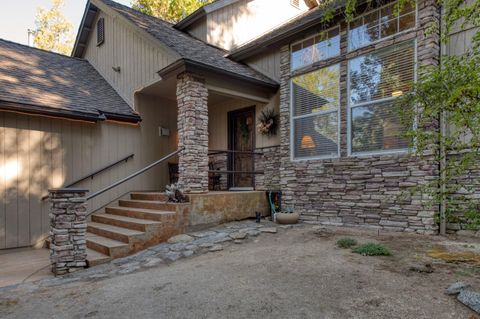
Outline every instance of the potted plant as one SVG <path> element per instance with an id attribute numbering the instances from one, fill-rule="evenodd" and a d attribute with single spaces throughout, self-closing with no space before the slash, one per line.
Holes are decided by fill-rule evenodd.
<path id="1" fill-rule="evenodd" d="M 294 212 L 291 208 L 287 208 L 285 211 L 277 212 L 275 215 L 275 219 L 278 224 L 294 224 L 298 223 L 299 217 L 299 213 Z"/>

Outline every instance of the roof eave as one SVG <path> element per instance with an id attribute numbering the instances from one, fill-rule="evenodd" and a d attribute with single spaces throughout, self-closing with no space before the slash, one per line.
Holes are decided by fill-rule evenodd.
<path id="1" fill-rule="evenodd" d="M 232 72 L 221 69 L 208 65 L 198 62 L 182 58 L 157 72 L 163 78 L 168 78 L 178 74 L 186 71 L 199 74 L 212 74 L 231 77 L 232 78 L 243 81 L 246 81 L 253 85 L 261 87 L 273 93 L 277 91 L 279 87 L 279 83 L 270 83 L 256 79 L 248 77 Z"/>
<path id="2" fill-rule="evenodd" d="M 105 120 L 105 116 L 101 114 L 97 113 L 91 113 L 52 108 L 37 105 L 20 103 L 2 100 L 0 100 L 0 110 L 5 111 L 44 116 L 76 120 L 80 120 L 94 123 L 96 122 Z"/>
<path id="3" fill-rule="evenodd" d="M 98 8 L 94 5 L 92 4 L 90 0 L 88 0 L 86 4 L 86 6 L 84 12 L 76 37 L 73 49 L 72 50 L 71 56 L 74 57 L 82 58 L 83 56 L 83 52 L 80 52 L 80 47 L 86 47 L 86 43 L 80 43 L 80 40 L 82 36 L 82 34 L 87 33 L 87 38 L 89 37 L 88 33 L 91 32 L 85 24 L 85 22 L 89 14 L 93 14 L 96 15 L 98 11 Z"/>
<path id="4" fill-rule="evenodd" d="M 193 24 L 201 19 L 206 16 L 207 13 L 204 7 L 201 7 L 194 12 L 178 22 L 173 27 L 179 30 L 184 30 Z"/>

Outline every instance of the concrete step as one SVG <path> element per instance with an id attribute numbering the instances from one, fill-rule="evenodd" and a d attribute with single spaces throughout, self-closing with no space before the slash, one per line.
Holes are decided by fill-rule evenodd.
<path id="1" fill-rule="evenodd" d="M 109 256 L 112 258 L 118 258 L 126 256 L 129 254 L 129 245 L 123 242 L 118 241 L 91 233 L 87 232 L 86 237 L 87 243 L 87 247 L 91 249 L 101 253 Z"/>
<path id="2" fill-rule="evenodd" d="M 106 207 L 105 211 L 108 214 L 117 215 L 134 218 L 141 219 L 157 221 L 168 222 L 175 222 L 176 213 L 171 211 L 164 211 L 149 209 L 134 208 L 124 207 Z"/>
<path id="3" fill-rule="evenodd" d="M 138 200 L 119 200 L 119 206 L 123 207 L 138 208 L 145 209 L 149 209 L 165 211 L 176 211 L 176 209 L 175 204 L 163 201 Z"/>
<path id="4" fill-rule="evenodd" d="M 130 195 L 131 199 L 136 200 L 140 200 L 159 201 L 167 201 L 167 196 L 162 192 L 132 192 Z"/>
<path id="5" fill-rule="evenodd" d="M 112 239 L 126 243 L 132 242 L 135 239 L 139 239 L 146 234 L 144 232 L 130 229 L 101 223 L 93 222 L 89 222 L 87 225 L 87 231 L 94 234 Z"/>
<path id="6" fill-rule="evenodd" d="M 142 219 L 126 217 L 124 216 L 108 214 L 103 213 L 101 214 L 96 214 L 92 215 L 92 221 L 95 222 L 119 227 L 126 228 L 139 231 L 144 232 L 154 228 L 159 228 L 162 224 L 161 222 Z"/>
<path id="7" fill-rule="evenodd" d="M 108 262 L 113 259 L 111 257 L 96 251 L 89 248 L 87 248 L 87 263 L 88 267 L 91 267 L 99 265 Z"/>

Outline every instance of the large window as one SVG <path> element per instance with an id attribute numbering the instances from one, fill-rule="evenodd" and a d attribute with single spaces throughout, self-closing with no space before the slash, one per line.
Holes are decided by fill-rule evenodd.
<path id="1" fill-rule="evenodd" d="M 349 24 L 348 41 L 348 47 L 350 51 L 357 49 L 379 40 L 393 35 L 400 32 L 414 28 L 416 24 L 416 12 L 415 7 L 407 4 L 406 3 L 401 12 L 398 12 L 396 3 L 392 3 L 371 11 L 355 19 Z"/>
<path id="2" fill-rule="evenodd" d="M 340 75 L 339 65 L 337 64 L 292 78 L 292 134 L 293 158 L 298 159 L 328 157 L 334 157 L 338 156 L 339 140 L 339 105 L 340 98 L 339 87 Z"/>
<path id="3" fill-rule="evenodd" d="M 327 59 L 336 56 L 340 55 L 340 42 L 339 27 L 334 28 L 321 34 L 307 39 L 292 45 L 291 68 L 295 70 L 313 63 L 319 61 Z"/>
<path id="4" fill-rule="evenodd" d="M 348 99 L 350 115 L 350 139 L 351 153 L 379 152 L 405 149 L 409 142 L 400 136 L 404 129 L 400 123 L 398 113 L 392 106 L 395 99 L 409 90 L 414 80 L 415 70 L 415 41 L 410 41 L 350 60 L 348 64 L 349 94 Z"/>

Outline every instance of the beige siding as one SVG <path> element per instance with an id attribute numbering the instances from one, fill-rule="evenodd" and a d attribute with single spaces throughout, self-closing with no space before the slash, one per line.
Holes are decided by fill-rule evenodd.
<path id="1" fill-rule="evenodd" d="M 450 55 L 461 55 L 467 52 L 472 46 L 472 40 L 478 29 L 472 28 L 468 28 L 465 30 L 455 30 L 450 36 L 449 42 L 442 48 L 443 54 Z M 456 128 L 451 124 L 447 123 L 447 132 L 452 132 Z M 466 142 L 472 139 L 470 135 L 463 136 L 463 141 Z"/>
<path id="2" fill-rule="evenodd" d="M 258 118 L 261 112 L 265 108 L 274 108 L 278 114 L 279 110 L 279 97 L 277 93 L 268 104 L 259 103 L 237 99 L 229 99 L 215 105 L 209 106 L 209 149 L 217 149 L 226 150 L 228 147 L 228 112 L 239 109 L 253 106 L 256 105 L 256 111 L 257 125 L 258 123 Z M 256 147 L 259 148 L 280 145 L 280 132 L 277 132 L 277 135 L 269 137 L 256 132 Z"/>
<path id="3" fill-rule="evenodd" d="M 109 83 L 127 102 L 133 109 L 134 103 L 134 93 L 139 89 L 149 85 L 160 79 L 157 73 L 159 70 L 175 61 L 178 57 L 162 47 L 148 36 L 131 26 L 122 17 L 112 17 L 100 11 L 96 19 L 105 18 L 105 43 L 97 47 L 96 42 L 97 37 L 96 28 L 93 28 L 86 50 L 84 58 L 88 60 Z M 113 67 L 120 67 L 120 72 L 113 71 Z"/>
<path id="4" fill-rule="evenodd" d="M 196 38 L 205 42 L 207 41 L 207 27 L 206 18 L 202 18 L 191 26 L 189 27 L 188 32 L 190 35 Z"/>
<path id="5" fill-rule="evenodd" d="M 280 50 L 273 50 L 269 52 L 259 55 L 245 61 L 250 67 L 264 74 L 277 81 L 281 80 L 280 79 Z"/>
<path id="6" fill-rule="evenodd" d="M 228 50 L 255 38 L 299 14 L 306 10 L 306 6 L 300 1 L 302 5 L 300 9 L 294 7 L 290 4 L 290 0 L 241 0 L 234 3 L 207 14 L 206 22 L 206 27 L 203 27 L 198 24 L 193 26 L 191 32 L 197 34 L 203 30 L 206 32 L 206 39 L 208 43 Z"/>
<path id="7" fill-rule="evenodd" d="M 49 225 L 48 214 L 48 201 L 40 201 L 49 188 L 60 187 L 133 153 L 134 158 L 75 186 L 84 187 L 92 191 L 105 187 L 154 161 L 176 149 L 176 138 L 174 134 L 169 137 L 159 137 L 158 126 L 167 127 L 176 132 L 176 103 L 143 97 L 139 100 L 139 108 L 144 121 L 138 126 L 108 122 L 95 124 L 42 117 L 29 116 L 15 113 L 0 112 L 0 249 L 28 246 L 34 244 L 48 234 Z M 89 210 L 95 210 L 99 208 L 125 193 L 134 190 L 154 190 L 163 189 L 168 182 L 168 169 L 166 163 L 92 200 L 89 204 Z"/>

